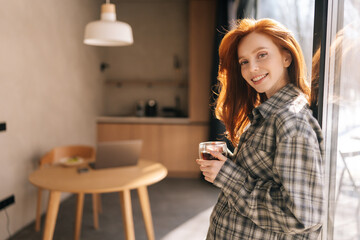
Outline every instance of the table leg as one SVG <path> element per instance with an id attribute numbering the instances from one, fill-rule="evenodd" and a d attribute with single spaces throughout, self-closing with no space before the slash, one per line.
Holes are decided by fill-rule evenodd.
<path id="1" fill-rule="evenodd" d="M 50 191 L 48 205 L 46 216 L 45 227 L 44 229 L 43 240 L 52 240 L 55 228 L 56 220 L 58 212 L 60 201 L 61 192 L 57 191 Z"/>
<path id="2" fill-rule="evenodd" d="M 149 240 L 155 240 L 155 236 L 154 231 L 152 219 L 151 212 L 150 204 L 148 194 L 147 187 L 145 186 L 141 187 L 140 187 L 137 189 L 139 197 L 141 207 L 144 221 L 147 234 Z"/>
<path id="3" fill-rule="evenodd" d="M 98 212 L 101 213 L 103 212 L 102 208 L 101 195 L 100 194 L 96 194 L 97 201 L 98 205 Z"/>
<path id="4" fill-rule="evenodd" d="M 126 240 L 135 240 L 134 226 L 133 219 L 132 210 L 131 197 L 130 190 L 124 190 L 119 193 L 122 210 L 122 214 L 123 218 Z"/>
<path id="5" fill-rule="evenodd" d="M 93 215 L 94 228 L 97 230 L 99 227 L 98 215 L 99 211 L 99 194 L 95 193 L 93 193 L 92 196 L 93 213 Z"/>
<path id="6" fill-rule="evenodd" d="M 80 238 L 81 231 L 82 217 L 83 212 L 84 198 L 84 193 L 78 193 L 77 196 L 77 205 L 76 210 L 75 223 L 74 240 L 79 240 Z"/>

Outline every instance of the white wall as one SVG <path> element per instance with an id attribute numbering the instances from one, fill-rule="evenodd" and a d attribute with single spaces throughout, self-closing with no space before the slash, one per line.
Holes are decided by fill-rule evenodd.
<path id="1" fill-rule="evenodd" d="M 102 92 L 104 76 L 99 69 L 101 58 L 101 48 L 87 46 L 82 43 L 83 33 L 86 23 L 99 18 L 99 12 L 101 1 L 87 0 L 48 0 L 44 1 L 36 0 L 0 0 L 0 122 L 7 122 L 7 132 L 0 132 L 0 201 L 14 193 L 16 204 L 6 208 L 10 218 L 10 231 L 14 233 L 34 220 L 36 201 L 36 189 L 27 180 L 29 174 L 36 169 L 39 157 L 54 146 L 70 144 L 95 144 L 96 137 L 95 118 L 101 112 L 102 104 Z M 0 240 L 8 237 L 6 227 L 6 217 L 2 210 L 0 214 Z"/>

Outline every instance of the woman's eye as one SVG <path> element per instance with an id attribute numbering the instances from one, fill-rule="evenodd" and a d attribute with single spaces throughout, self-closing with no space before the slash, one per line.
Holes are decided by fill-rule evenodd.
<path id="1" fill-rule="evenodd" d="M 267 53 L 260 53 L 259 56 L 259 58 L 263 58 L 267 56 Z"/>
<path id="2" fill-rule="evenodd" d="M 241 65 L 241 66 L 246 64 L 247 63 L 249 62 L 245 60 L 243 60 L 238 63 Z"/>

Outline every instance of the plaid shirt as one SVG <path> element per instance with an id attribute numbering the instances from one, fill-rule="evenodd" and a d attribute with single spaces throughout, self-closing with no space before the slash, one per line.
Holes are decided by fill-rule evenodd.
<path id="1" fill-rule="evenodd" d="M 247 130 L 242 134 L 233 160 L 228 159 L 224 164 L 213 183 L 222 190 L 211 215 L 210 224 L 207 239 L 225 240 L 238 239 L 264 240 L 279 239 L 317 239 L 322 227 L 323 201 L 323 168 L 322 164 L 323 152 L 323 140 L 322 133 L 317 120 L 313 118 L 303 93 L 292 84 L 288 84 L 262 104 L 253 110 L 249 117 L 251 124 Z"/>

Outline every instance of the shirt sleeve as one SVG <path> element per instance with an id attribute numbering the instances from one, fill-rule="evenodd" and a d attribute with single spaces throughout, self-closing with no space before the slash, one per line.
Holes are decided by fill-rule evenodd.
<path id="1" fill-rule="evenodd" d="M 228 159 L 219 172 L 214 182 L 217 187 L 221 188 L 228 201 L 231 208 L 244 216 L 249 218 L 261 228 L 277 232 L 289 234 L 295 234 L 311 232 L 317 230 L 321 225 L 323 210 L 323 201 L 322 160 L 318 142 L 305 137 L 283 138 L 277 145 L 274 160 L 273 170 L 274 176 L 272 180 L 264 180 L 260 178 L 255 178 L 249 175 L 245 169 L 237 163 Z"/>

